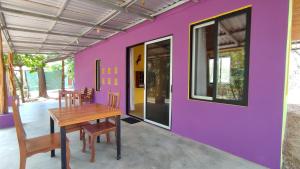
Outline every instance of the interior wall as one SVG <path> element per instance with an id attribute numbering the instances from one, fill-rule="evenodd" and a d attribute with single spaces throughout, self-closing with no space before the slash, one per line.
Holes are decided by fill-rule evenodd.
<path id="1" fill-rule="evenodd" d="M 190 2 L 159 16 L 154 20 L 146 22 L 92 46 L 76 54 L 75 59 L 75 85 L 76 89 L 83 87 L 94 87 L 94 65 L 96 59 L 100 59 L 105 67 L 114 65 L 119 68 L 119 86 L 102 85 L 102 90 L 96 93 L 96 103 L 105 103 L 108 88 L 121 91 L 121 107 L 124 113 L 126 108 L 126 47 L 161 37 L 173 35 L 173 71 L 172 118 L 171 131 L 175 133 L 212 146 L 273 169 L 280 169 L 282 116 L 284 88 L 286 47 L 288 18 L 288 1 L 258 0 L 202 0 L 197 3 Z M 189 24 L 196 21 L 201 20 L 243 7 L 252 4 L 251 38 L 250 43 L 249 92 L 248 107 L 192 100 L 188 100 L 189 50 Z"/>
<path id="2" fill-rule="evenodd" d="M 144 44 L 137 46 L 133 48 L 134 56 L 134 71 L 143 71 L 144 73 Z M 144 88 L 137 88 L 137 86 L 135 86 L 135 104 L 145 103 L 144 102 Z M 134 77 L 135 81 L 133 82 L 135 85 L 136 81 L 136 76 Z M 139 55 L 141 56 L 140 59 L 141 60 L 138 60 Z"/>

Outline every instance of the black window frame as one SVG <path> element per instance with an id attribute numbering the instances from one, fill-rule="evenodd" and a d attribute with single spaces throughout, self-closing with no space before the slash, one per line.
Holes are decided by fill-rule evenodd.
<path id="1" fill-rule="evenodd" d="M 189 49 L 190 47 L 189 54 L 189 91 L 188 96 L 189 94 L 189 99 L 194 100 L 221 103 L 227 104 L 244 106 L 248 106 L 249 77 L 250 55 L 250 48 L 251 26 L 251 21 L 252 9 L 251 7 L 247 7 L 247 8 L 236 11 L 222 15 L 209 19 L 195 23 L 191 24 L 190 27 L 190 34 L 189 32 L 190 39 L 189 44 L 190 42 Z M 240 15 L 242 14 L 246 14 L 246 33 L 244 49 L 245 53 L 244 66 L 244 74 L 243 99 L 239 101 L 237 100 L 231 100 L 219 99 L 216 97 L 217 85 L 217 80 L 218 60 L 219 57 L 218 52 L 218 34 L 219 30 L 218 25 L 219 21 L 228 18 Z M 215 56 L 214 59 L 214 74 L 213 89 L 213 93 L 212 100 L 203 99 L 197 98 L 193 98 L 192 95 L 192 89 L 193 67 L 192 69 L 193 61 L 193 32 L 193 28 L 196 26 L 206 23 L 211 22 L 211 21 L 215 21 L 214 32 L 214 52 L 213 52 Z M 208 78 L 208 82 L 209 84 L 209 80 Z"/>
<path id="2" fill-rule="evenodd" d="M 96 80 L 95 87 L 96 91 L 101 91 L 101 60 L 99 59 L 97 60 L 96 61 L 96 78 L 95 76 Z"/>

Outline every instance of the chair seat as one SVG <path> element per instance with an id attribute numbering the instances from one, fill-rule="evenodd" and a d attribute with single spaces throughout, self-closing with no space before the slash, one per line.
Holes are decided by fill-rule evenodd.
<path id="1" fill-rule="evenodd" d="M 30 156 L 40 152 L 47 152 L 55 149 L 60 148 L 60 133 L 56 133 L 48 135 L 42 136 L 41 136 L 29 139 L 26 140 L 26 143 L 27 155 Z"/>
<path id="2" fill-rule="evenodd" d="M 90 123 L 88 122 L 82 122 L 84 123 L 80 123 L 71 125 L 65 127 L 67 133 L 68 133 L 80 130 L 80 128 L 81 130 L 83 126 L 90 125 Z"/>
<path id="3" fill-rule="evenodd" d="M 105 122 L 102 122 L 94 124 L 87 125 L 83 127 L 84 131 L 88 133 L 89 134 L 95 135 L 104 133 L 115 130 L 116 129 L 116 125 L 115 124 L 108 121 L 103 121 Z"/>

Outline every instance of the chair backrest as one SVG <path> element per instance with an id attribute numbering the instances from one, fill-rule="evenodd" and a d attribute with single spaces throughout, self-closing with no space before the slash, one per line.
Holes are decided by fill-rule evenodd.
<path id="1" fill-rule="evenodd" d="M 82 101 L 81 92 L 79 91 L 73 91 L 73 106 L 77 106 L 82 105 Z"/>
<path id="2" fill-rule="evenodd" d="M 87 88 L 83 88 L 81 89 L 80 90 L 80 94 L 82 95 L 86 95 L 87 91 Z"/>
<path id="3" fill-rule="evenodd" d="M 26 148 L 26 133 L 23 126 L 20 115 L 18 105 L 18 99 L 14 97 L 13 96 L 13 101 L 12 105 L 13 111 L 13 117 L 18 139 L 20 151 L 27 151 L 25 150 Z"/>
<path id="4" fill-rule="evenodd" d="M 94 89 L 92 88 L 88 88 L 86 92 L 86 96 L 87 98 L 91 98 L 92 99 L 94 95 Z"/>
<path id="5" fill-rule="evenodd" d="M 62 105 L 62 100 L 65 99 L 65 107 L 70 107 L 74 106 L 81 105 L 81 101 L 80 92 L 72 91 L 61 90 L 60 92 L 59 90 L 59 106 L 61 109 Z"/>
<path id="6" fill-rule="evenodd" d="M 120 106 L 120 92 L 112 92 L 110 89 L 108 92 L 108 106 L 112 107 L 113 108 L 119 108 Z"/>

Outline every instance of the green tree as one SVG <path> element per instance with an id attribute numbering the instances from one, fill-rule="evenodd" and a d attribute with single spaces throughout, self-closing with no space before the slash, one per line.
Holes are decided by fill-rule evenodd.
<path id="1" fill-rule="evenodd" d="M 24 103 L 25 102 L 24 91 L 24 86 L 23 71 L 22 67 L 24 66 L 24 59 L 23 55 L 19 54 L 14 54 L 13 61 L 13 65 L 19 67 L 20 78 L 19 80 L 15 73 L 14 75 L 19 88 L 22 102 Z"/>
<path id="2" fill-rule="evenodd" d="M 46 65 L 46 61 L 47 57 L 45 55 L 37 54 L 30 55 L 28 54 L 24 54 L 24 65 L 30 68 L 31 69 L 30 72 L 37 72 L 39 81 L 39 97 L 48 97 L 47 93 L 46 80 L 45 75 L 44 68 Z"/>
<path id="3" fill-rule="evenodd" d="M 64 76 L 65 74 L 67 78 L 71 80 L 74 80 L 74 59 L 72 58 L 68 58 L 64 60 Z M 47 66 L 47 69 L 51 71 L 62 71 L 62 62 L 59 62 L 59 63 L 51 65 L 52 66 Z"/>
<path id="4" fill-rule="evenodd" d="M 69 79 L 74 80 L 74 74 L 75 76 L 74 71 L 74 59 L 73 58 L 70 58 L 66 59 L 66 64 L 67 70 L 66 74 Z"/>

